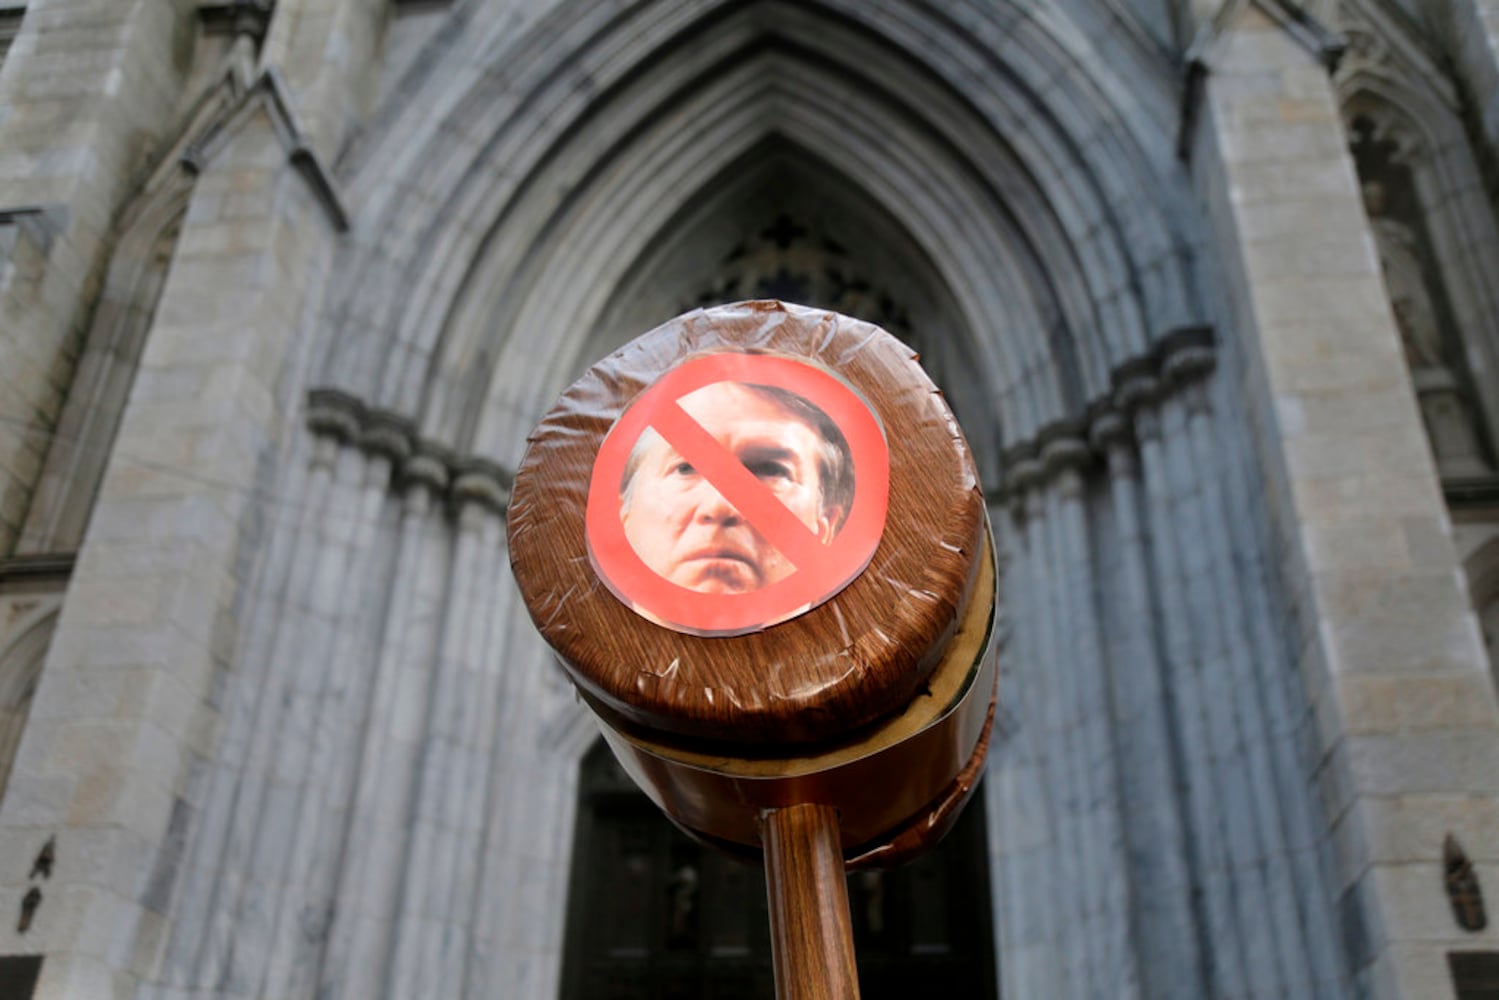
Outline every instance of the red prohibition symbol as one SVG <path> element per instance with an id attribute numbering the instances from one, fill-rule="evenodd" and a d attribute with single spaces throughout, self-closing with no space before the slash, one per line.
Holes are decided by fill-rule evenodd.
<path id="1" fill-rule="evenodd" d="M 688 359 L 659 378 L 632 402 L 605 437 L 593 464 L 584 529 L 590 558 L 599 577 L 617 598 L 645 617 L 677 631 L 706 636 L 732 636 L 756 631 L 798 616 L 835 596 L 868 567 L 882 536 L 888 507 L 889 451 L 880 420 L 860 394 L 832 371 L 798 358 L 772 354 L 714 353 Z"/>

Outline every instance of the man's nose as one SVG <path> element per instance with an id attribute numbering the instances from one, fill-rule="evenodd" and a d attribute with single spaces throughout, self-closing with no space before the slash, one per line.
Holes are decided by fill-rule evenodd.
<path id="1" fill-rule="evenodd" d="M 700 522 L 718 524 L 724 526 L 733 526 L 739 524 L 742 519 L 738 511 L 712 486 L 703 484 L 703 495 L 698 503 L 697 518 Z"/>

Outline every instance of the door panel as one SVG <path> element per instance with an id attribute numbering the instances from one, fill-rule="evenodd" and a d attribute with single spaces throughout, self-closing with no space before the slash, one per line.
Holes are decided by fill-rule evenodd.
<path id="1" fill-rule="evenodd" d="M 583 762 L 562 992 L 564 1000 L 762 1000 L 774 995 L 764 871 L 735 861 L 689 839 L 665 819 L 629 781 L 601 744 Z M 981 795 L 976 795 L 965 816 L 938 850 L 896 871 L 852 873 L 848 881 L 863 1000 L 904 1000 L 915 994 L 987 999 L 996 996 L 987 862 Z"/>

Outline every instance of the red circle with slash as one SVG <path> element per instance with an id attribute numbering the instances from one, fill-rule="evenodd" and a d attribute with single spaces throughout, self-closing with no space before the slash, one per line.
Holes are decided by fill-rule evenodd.
<path id="1" fill-rule="evenodd" d="M 789 620 L 829 600 L 857 578 L 870 563 L 882 537 L 888 508 L 889 453 L 881 422 L 857 390 L 829 370 L 787 355 L 726 353 L 690 357 L 640 393 L 607 434 L 594 461 L 587 504 L 585 533 L 591 564 L 612 594 L 639 614 L 676 631 L 708 636 L 741 635 Z M 631 453 L 646 428 L 651 428 L 697 469 L 746 522 L 796 568 L 788 576 L 746 593 L 701 593 L 668 580 L 646 564 L 627 540 L 621 516 L 621 486 Z M 691 392 L 721 382 L 773 387 L 797 395 L 823 411 L 845 436 L 852 461 L 855 489 L 847 518 L 832 539 L 824 544 L 767 487 L 678 403 Z"/>

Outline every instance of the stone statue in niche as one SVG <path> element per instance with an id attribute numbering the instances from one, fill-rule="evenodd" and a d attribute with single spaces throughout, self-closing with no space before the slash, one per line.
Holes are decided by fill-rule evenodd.
<path id="1" fill-rule="evenodd" d="M 1384 183 L 1372 181 L 1363 184 L 1364 204 L 1375 238 L 1387 290 L 1409 365 L 1413 371 L 1422 368 L 1443 368 L 1441 330 L 1434 302 L 1424 274 L 1416 233 L 1410 227 L 1387 214 L 1388 195 Z"/>
<path id="2" fill-rule="evenodd" d="M 1492 475 L 1493 471 L 1482 450 L 1474 421 L 1473 412 L 1459 379 L 1445 360 L 1442 323 L 1435 294 L 1423 263 L 1422 243 L 1414 226 L 1390 212 L 1390 193 L 1385 181 L 1365 178 L 1362 188 L 1364 204 L 1377 248 L 1387 292 L 1438 469 L 1443 479 L 1471 478 Z"/>
<path id="3" fill-rule="evenodd" d="M 700 885 L 701 880 L 696 865 L 684 862 L 673 871 L 668 888 L 670 899 L 670 939 L 674 947 L 689 946 L 693 943 Z"/>

